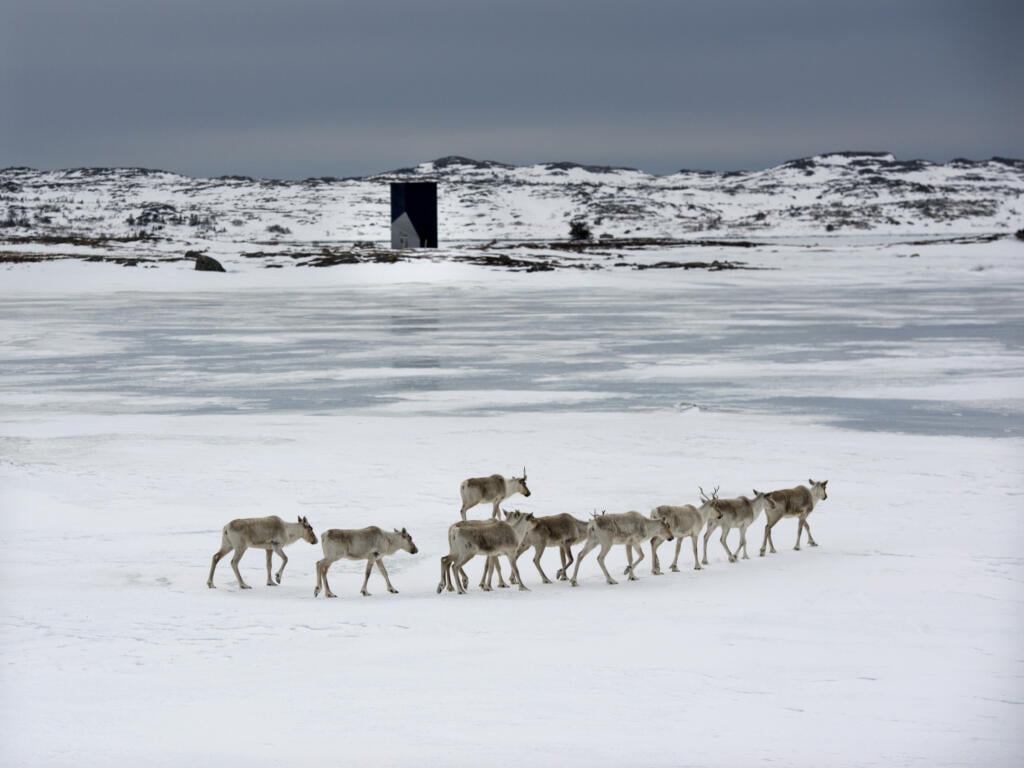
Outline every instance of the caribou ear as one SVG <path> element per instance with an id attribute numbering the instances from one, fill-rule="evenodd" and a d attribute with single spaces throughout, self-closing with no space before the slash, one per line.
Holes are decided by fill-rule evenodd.
<path id="1" fill-rule="evenodd" d="M 407 532 L 405 527 L 403 527 L 401 531 L 402 534 L 406 534 Z"/>
<path id="2" fill-rule="evenodd" d="M 815 484 L 813 480 L 814 479 L 809 478 L 808 480 L 809 484 L 813 485 Z"/>
<path id="3" fill-rule="evenodd" d="M 827 485 L 828 480 L 824 480 L 826 481 L 822 481 L 822 485 L 823 487 Z"/>
<path id="4" fill-rule="evenodd" d="M 523 479 L 525 482 L 527 475 L 527 473 L 524 464 L 523 471 Z"/>

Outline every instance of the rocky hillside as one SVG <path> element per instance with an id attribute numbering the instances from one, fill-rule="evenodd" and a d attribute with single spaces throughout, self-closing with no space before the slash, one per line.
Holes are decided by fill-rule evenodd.
<path id="1" fill-rule="evenodd" d="M 389 186 L 392 180 L 437 180 L 441 241 L 565 239 L 572 220 L 585 219 L 595 237 L 648 238 L 784 236 L 833 233 L 932 234 L 1011 232 L 1024 226 L 1024 161 L 1000 158 L 983 161 L 956 160 L 942 165 L 920 160 L 900 161 L 885 153 L 839 153 L 794 160 L 766 170 L 737 172 L 683 171 L 661 177 L 629 169 L 559 163 L 519 166 L 450 157 L 364 178 L 320 178 L 297 181 L 260 180 L 243 177 L 192 178 L 161 171 L 134 168 L 39 171 L 22 167 L 0 170 L 0 245 L 90 242 L 133 242 L 165 253 L 191 247 L 223 252 L 299 244 L 318 246 L 357 241 L 389 242 Z"/>

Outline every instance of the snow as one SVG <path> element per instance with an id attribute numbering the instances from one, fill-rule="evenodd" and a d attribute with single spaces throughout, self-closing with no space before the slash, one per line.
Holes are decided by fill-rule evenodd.
<path id="1" fill-rule="evenodd" d="M 180 256 L 188 250 L 205 250 L 217 258 L 247 250 L 271 251 L 297 247 L 315 251 L 324 246 L 363 241 L 390 242 L 388 184 L 399 179 L 437 181 L 441 243 L 499 239 L 529 240 L 566 238 L 571 219 L 585 218 L 596 236 L 637 237 L 819 236 L 827 231 L 897 235 L 1010 232 L 1020 228 L 1020 200 L 1024 190 L 1024 166 L 1018 161 L 949 162 L 897 161 L 891 154 L 843 154 L 820 155 L 761 170 L 725 173 L 683 171 L 658 177 L 638 171 L 549 164 L 516 167 L 470 161 L 423 163 L 416 167 L 359 179 L 259 180 L 232 178 L 191 178 L 165 172 L 131 169 L 40 171 L 22 168 L 0 169 L 0 216 L 18 224 L 7 231 L 20 238 L 66 238 L 72 233 L 133 238 L 144 230 L 152 239 L 98 244 L 98 251 L 146 255 Z M 33 251 L 32 242 L 2 243 L 3 250 Z M 155 203 L 170 208 L 146 209 Z M 77 247 L 65 243 L 63 253 Z"/>
<path id="2" fill-rule="evenodd" d="M 813 250 L 777 241 L 743 253 L 756 272 L 619 271 L 515 274 L 441 261 L 264 271 L 240 259 L 227 274 L 196 273 L 177 263 L 143 270 L 65 260 L 0 269 L 0 538 L 5 554 L 0 570 L 0 751 L 5 765 L 446 764 L 894 766 L 1019 765 L 1024 758 L 1022 621 L 1024 452 L 1024 267 L 1018 242 L 914 247 L 836 243 Z M 809 518 L 818 547 L 793 551 L 796 524 L 784 520 L 773 532 L 778 553 L 760 557 L 761 521 L 748 530 L 750 558 L 731 565 L 714 534 L 706 570 L 694 571 L 687 541 L 676 573 L 652 576 L 646 559 L 635 582 L 605 585 L 593 553 L 582 563 L 579 588 L 541 584 L 528 553 L 519 562 L 529 590 L 435 594 L 447 528 L 458 516 L 458 484 L 468 475 L 519 473 L 525 464 L 533 494 L 505 504 L 538 514 L 615 512 L 696 501 L 699 486 L 730 496 L 828 478 L 829 496 Z M 420 550 L 385 561 L 399 595 L 389 595 L 377 573 L 361 598 L 362 565 L 339 561 L 330 571 L 337 600 L 312 597 L 319 546 L 293 544 L 281 586 L 263 587 L 263 555 L 249 551 L 240 565 L 253 589 L 242 593 L 222 560 L 211 591 L 204 585 L 223 524 L 234 517 L 306 515 L 315 527 L 408 526 Z M 612 574 L 621 574 L 626 558 L 619 547 L 607 559 Z M 728 250 L 703 249 L 700 259 L 730 258 Z M 685 259 L 687 248 L 648 257 Z M 675 543 L 658 552 L 667 571 Z"/>

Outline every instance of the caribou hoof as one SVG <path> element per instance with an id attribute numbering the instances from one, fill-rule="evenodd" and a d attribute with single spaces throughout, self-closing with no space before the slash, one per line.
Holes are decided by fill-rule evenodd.
<path id="1" fill-rule="evenodd" d="M 278 585 L 272 581 L 268 581 L 267 583 L 267 587 L 268 586 L 274 587 Z"/>
<path id="2" fill-rule="evenodd" d="M 801 549 L 798 545 L 794 547 L 795 552 L 796 551 L 799 551 Z"/>
<path id="3" fill-rule="evenodd" d="M 332 592 L 326 592 L 325 595 L 326 598 L 337 598 L 336 594 Z"/>
<path id="4" fill-rule="evenodd" d="M 319 594 L 321 590 L 320 587 L 315 587 L 314 590 L 313 595 L 314 593 L 314 597 L 317 597 Z"/>
<path id="5" fill-rule="evenodd" d="M 573 587 L 579 587 L 578 583 L 576 579 L 571 579 L 569 584 Z"/>
<path id="6" fill-rule="evenodd" d="M 680 570 L 677 566 L 672 566 L 670 570 L 673 572 L 677 573 L 681 571 Z"/>
<path id="7" fill-rule="evenodd" d="M 388 591 L 393 594 L 398 594 L 399 592 L 398 590 L 393 588 L 389 588 Z"/>
<path id="8" fill-rule="evenodd" d="M 816 547 L 818 546 L 816 542 L 810 542 L 810 546 L 812 547 Z"/>
<path id="9" fill-rule="evenodd" d="M 530 591 L 529 588 L 528 588 L 521 584 L 519 584 L 519 591 Z"/>
<path id="10" fill-rule="evenodd" d="M 207 584 L 208 588 L 214 589 L 215 587 L 213 583 L 212 582 L 208 582 Z"/>
<path id="11" fill-rule="evenodd" d="M 364 596 L 368 597 L 371 596 L 371 592 L 370 594 L 367 590 L 361 590 L 361 595 Z"/>
<path id="12" fill-rule="evenodd" d="M 241 584 L 240 587 L 240 589 L 251 589 L 251 586 L 247 584 Z"/>
<path id="13" fill-rule="evenodd" d="M 702 566 L 700 564 L 696 564 L 694 570 L 702 570 Z"/>
<path id="14" fill-rule="evenodd" d="M 607 583 L 610 585 L 615 585 L 619 583 L 613 579 L 609 579 Z"/>
<path id="15" fill-rule="evenodd" d="M 280 584 L 281 583 L 281 579 L 282 577 L 280 573 L 279 573 L 275 575 L 275 577 L 277 584 Z"/>

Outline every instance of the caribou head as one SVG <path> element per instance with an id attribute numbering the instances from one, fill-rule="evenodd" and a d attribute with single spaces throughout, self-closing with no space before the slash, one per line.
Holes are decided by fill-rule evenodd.
<path id="1" fill-rule="evenodd" d="M 413 540 L 410 533 L 404 527 L 399 531 L 398 529 L 394 529 L 395 534 L 399 535 L 403 540 L 403 549 L 411 554 L 418 554 L 418 549 Z"/>
<path id="2" fill-rule="evenodd" d="M 309 543 L 314 545 L 318 543 L 318 540 L 312 527 L 309 523 L 306 517 L 302 516 L 298 518 L 298 523 L 302 525 L 303 529 L 303 534 L 302 538 Z"/>

